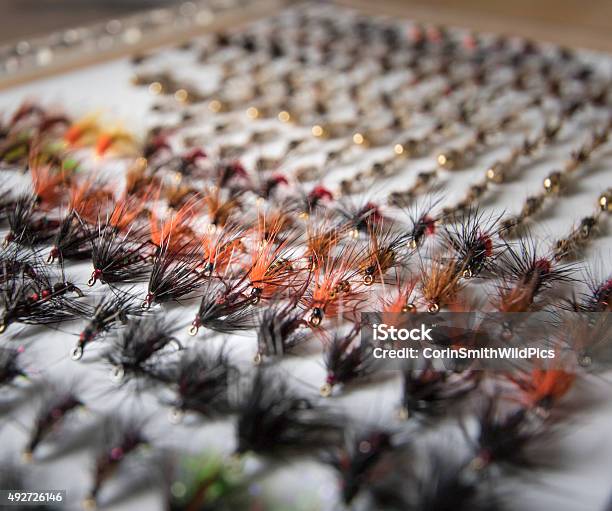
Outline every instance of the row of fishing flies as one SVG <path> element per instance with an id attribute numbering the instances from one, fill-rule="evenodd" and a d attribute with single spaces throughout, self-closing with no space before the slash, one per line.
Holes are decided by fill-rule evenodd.
<path id="1" fill-rule="evenodd" d="M 459 492 L 458 509 L 474 509 L 473 499 L 492 488 L 489 481 L 501 473 L 514 474 L 545 467 L 546 455 L 534 455 L 534 448 L 563 431 L 565 413 L 558 403 L 574 385 L 575 374 L 561 370 L 539 369 L 512 373 L 493 393 L 485 388 L 483 370 L 442 371 L 429 367 L 404 366 L 402 370 L 402 389 L 397 420 L 380 424 L 348 420 L 338 407 L 332 408 L 297 391 L 278 367 L 264 364 L 248 377 L 233 363 L 224 347 L 216 350 L 183 349 L 175 335 L 179 327 L 174 318 L 157 314 L 128 320 L 126 327 L 112 332 L 112 347 L 102 357 L 114 367 L 119 384 L 138 393 L 172 389 L 172 394 L 161 394 L 162 404 L 171 407 L 173 422 L 188 413 L 205 420 L 234 419 L 236 457 L 250 454 L 281 460 L 292 454 L 313 456 L 337 470 L 343 502 L 348 506 L 366 495 L 379 503 L 378 510 L 390 496 L 404 505 L 419 496 L 417 509 L 438 509 L 425 506 L 428 497 L 444 503 L 458 486 L 470 492 Z M 85 503 L 90 508 L 100 503 L 101 493 L 123 465 L 165 451 L 147 432 L 147 422 L 112 418 L 113 427 L 96 457 Z M 40 403 L 22 454 L 26 461 L 35 460 L 42 445 L 51 446 L 80 422 L 78 409 L 96 409 L 96 403 L 83 398 L 80 391 L 46 385 L 52 391 Z M 454 461 L 447 451 L 426 450 L 426 460 L 444 462 L 424 478 L 416 468 L 423 466 L 417 453 L 423 448 L 420 431 L 453 417 L 460 422 L 469 446 L 465 459 Z M 373 360 L 361 350 L 342 351 L 343 336 L 337 334 L 326 356 L 328 362 L 337 361 L 336 374 L 346 383 L 355 383 L 374 372 Z M 20 360 L 22 350 L 2 347 L 0 351 L 0 385 L 5 388 L 20 379 L 35 380 Z M 182 504 L 168 509 L 193 509 L 194 503 L 210 503 L 202 497 L 211 480 L 199 481 Z M 422 489 L 429 479 L 437 482 L 427 486 L 428 492 L 403 493 L 407 483 Z M 475 425 L 457 411 L 468 408 L 475 413 Z M 496 509 L 504 509 L 494 496 L 487 495 L 487 503 L 496 502 Z M 469 399 L 478 389 L 483 399 L 476 402 Z M 404 484 L 396 484 L 395 475 L 402 474 Z M 172 491 L 167 491 L 168 505 L 174 501 Z M 140 463 L 153 468 L 160 463 Z"/>
<path id="2" fill-rule="evenodd" d="M 167 157 L 170 148 L 164 139 L 152 136 L 127 174 L 125 192 L 116 200 L 110 185 L 91 175 L 83 176 L 78 168 L 67 170 L 65 162 L 69 153 L 32 147 L 25 160 L 32 177 L 32 192 L 15 197 L 6 186 L 1 195 L 3 219 L 9 226 L 2 262 L 3 306 L 0 328 L 3 332 L 11 323 L 51 324 L 84 316 L 90 320 L 72 355 L 76 360 L 99 334 L 139 310 L 130 294 L 116 290 L 115 285 L 149 281 L 141 309 L 202 295 L 201 305 L 189 331 L 194 336 L 202 326 L 224 334 L 257 327 L 259 312 L 254 306 L 263 300 L 268 306 L 260 325 L 270 324 L 270 335 L 261 334 L 259 356 L 281 354 L 304 337 L 304 330 L 316 330 L 334 318 L 354 319 L 360 310 L 409 311 L 470 310 L 471 306 L 461 295 L 468 280 L 491 275 L 498 280 L 490 308 L 500 312 L 524 312 L 537 309 L 540 296 L 553 284 L 574 280 L 576 266 L 559 263 L 554 256 L 540 251 L 537 242 L 527 237 L 512 245 L 499 237 L 498 219 L 472 208 L 444 226 L 433 212 L 433 200 L 427 208 L 413 207 L 405 212 L 404 222 L 389 218 L 372 202 L 336 198 L 322 185 L 279 198 L 278 187 L 289 185 L 282 175 L 276 175 L 262 188 L 237 161 L 207 165 L 206 153 L 200 150 Z M 31 105 L 20 108 L 9 125 L 18 125 L 26 119 L 37 127 L 29 145 L 50 129 L 72 143 L 87 132 L 83 125 L 50 119 L 45 111 Z M 84 296 L 81 289 L 63 277 L 63 262 L 71 260 L 92 260 L 93 270 L 88 284 L 107 283 L 113 290 L 93 308 L 70 295 Z M 612 278 L 589 282 L 589 293 L 571 302 L 574 309 L 589 312 L 609 310 Z M 210 185 L 199 190 L 166 185 L 160 177 L 168 168 L 179 168 L 182 175 L 205 177 Z M 60 261 L 61 275 L 53 276 L 37 263 L 43 244 L 51 244 L 47 262 Z M 155 208 L 162 196 L 170 206 L 163 216 Z M 426 254 L 421 249 L 431 237 L 436 238 Z M 374 284 L 380 291 L 375 298 L 370 289 Z M 257 214 L 244 213 L 251 207 Z"/>

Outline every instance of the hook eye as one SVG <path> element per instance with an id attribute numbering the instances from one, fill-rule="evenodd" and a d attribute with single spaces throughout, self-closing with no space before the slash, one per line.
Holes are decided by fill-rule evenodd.
<path id="1" fill-rule="evenodd" d="M 173 424 L 177 424 L 181 423 L 184 417 L 184 412 L 178 408 L 174 407 L 170 410 L 169 415 L 169 421 Z"/>
<path id="2" fill-rule="evenodd" d="M 119 383 L 123 381 L 125 375 L 125 371 L 123 367 L 119 365 L 112 368 L 111 373 L 111 380 L 116 383 Z"/>
<path id="3" fill-rule="evenodd" d="M 326 383 L 320 387 L 320 395 L 323 397 L 328 397 L 331 395 L 333 388 L 331 384 L 327 383 Z"/>
<path id="4" fill-rule="evenodd" d="M 77 361 L 81 359 L 83 355 L 83 348 L 80 346 L 76 346 L 71 352 L 71 356 L 72 360 Z"/>

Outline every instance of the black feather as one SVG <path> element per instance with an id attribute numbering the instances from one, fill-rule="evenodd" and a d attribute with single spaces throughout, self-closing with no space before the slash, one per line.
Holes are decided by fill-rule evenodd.
<path id="1" fill-rule="evenodd" d="M 93 235 L 91 231 L 84 225 L 76 212 L 72 211 L 62 220 L 57 233 L 53 241 L 53 245 L 49 254 L 48 262 L 52 262 L 56 259 L 62 260 L 82 260 L 89 259 L 92 254 L 92 243 Z"/>
<path id="2" fill-rule="evenodd" d="M 172 418 L 176 421 L 180 420 L 185 412 L 192 411 L 206 417 L 211 418 L 233 412 L 236 405 L 235 401 L 232 397 L 232 388 L 237 382 L 239 375 L 238 370 L 230 363 L 226 353 L 221 350 L 213 354 L 196 351 L 185 351 L 177 362 L 162 368 L 156 375 L 157 379 L 172 384 L 175 390 L 175 397 L 168 403 L 172 408 Z"/>
<path id="3" fill-rule="evenodd" d="M 202 286 L 204 277 L 201 271 L 201 261 L 197 258 L 197 254 L 193 252 L 183 255 L 179 253 L 169 251 L 167 243 L 156 256 L 153 262 L 149 279 L 148 292 L 142 307 L 148 307 L 153 303 L 161 303 L 178 300 L 188 296 Z"/>
<path id="4" fill-rule="evenodd" d="M 88 285 L 93 285 L 98 279 L 103 283 L 130 283 L 146 281 L 150 266 L 150 260 L 153 246 L 149 241 L 146 233 L 138 229 L 124 233 L 109 225 L 98 222 L 97 231 L 92 234 L 92 261 L 94 269 Z"/>
<path id="5" fill-rule="evenodd" d="M 103 296 L 95 306 L 87 306 L 86 318 L 88 320 L 85 327 L 81 332 L 77 344 L 72 352 L 72 356 L 73 360 L 78 360 L 83 356 L 84 348 L 101 335 L 110 331 L 110 330 L 127 324 L 129 316 L 135 316 L 142 315 L 144 312 L 141 307 L 136 305 L 136 296 L 128 292 L 116 291 Z"/>
<path id="6" fill-rule="evenodd" d="M 0 386 L 10 384 L 17 378 L 21 376 L 26 376 L 26 373 L 19 363 L 19 359 L 21 352 L 18 350 L 10 348 L 0 347 Z"/>
<path id="7" fill-rule="evenodd" d="M 336 333 L 325 350 L 324 361 L 327 374 L 326 381 L 321 390 L 321 394 L 325 396 L 330 395 L 335 385 L 349 384 L 371 374 L 375 369 L 375 359 L 373 355 L 373 347 L 370 343 L 357 339 L 360 332 L 360 326 L 356 325 L 349 333 L 343 335 Z"/>
<path id="8" fill-rule="evenodd" d="M 259 370 L 254 377 L 250 391 L 244 397 L 238 415 L 236 429 L 238 454 L 252 451 L 264 455 L 282 455 L 292 451 L 311 453 L 319 449 L 329 448 L 340 443 L 342 439 L 342 421 L 339 415 L 331 413 L 328 409 L 316 406 L 308 399 L 298 396 L 288 388 L 287 383 L 280 378 L 279 374 L 273 374 L 267 370 Z"/>
<path id="9" fill-rule="evenodd" d="M 151 317 L 135 318 L 130 319 L 125 328 L 116 331 L 113 335 L 111 346 L 103 357 L 113 368 L 113 379 L 119 383 L 126 383 L 133 378 L 149 377 L 155 379 L 159 368 L 163 361 L 163 355 L 182 349 L 182 345 L 174 335 L 179 328 L 175 322 L 160 315 Z"/>
<path id="10" fill-rule="evenodd" d="M 55 278 L 38 269 L 35 278 L 28 277 L 24 272 L 9 279 L 4 283 L 0 300 L 0 334 L 12 323 L 21 323 L 33 325 L 60 323 L 82 317 L 86 310 L 85 305 L 66 295 L 72 292 L 82 297 L 81 291 L 73 284 L 62 279 Z"/>
<path id="11" fill-rule="evenodd" d="M 50 218 L 48 215 L 37 212 L 37 201 L 35 196 L 31 195 L 22 195 L 16 201 L 13 207 L 9 211 L 7 217 L 10 229 L 5 238 L 5 242 L 13 242 L 22 245 L 31 247 L 48 241 L 52 239 L 60 225 L 58 220 Z"/>
<path id="12" fill-rule="evenodd" d="M 216 278 L 210 278 L 206 282 L 202 291 L 203 296 L 197 313 L 190 330 L 190 335 L 196 335 L 200 327 L 205 327 L 218 332 L 227 333 L 252 329 L 256 326 L 254 303 L 254 298 L 247 294 L 248 287 L 244 285 L 244 281 L 240 281 L 227 283 Z"/>

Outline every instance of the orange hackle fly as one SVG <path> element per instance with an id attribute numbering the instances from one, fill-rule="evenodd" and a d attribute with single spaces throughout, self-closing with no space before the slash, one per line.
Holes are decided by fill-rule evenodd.
<path id="1" fill-rule="evenodd" d="M 278 218 L 271 225 L 264 220 L 258 220 L 258 229 L 248 255 L 247 275 L 251 286 L 251 294 L 255 303 L 261 299 L 270 299 L 282 292 L 298 285 L 297 278 L 300 271 L 296 266 L 297 261 L 295 244 L 296 238 L 290 236 L 282 238 L 280 234 L 283 227 L 282 219 Z"/>
<path id="2" fill-rule="evenodd" d="M 311 290 L 305 294 L 305 306 L 310 312 L 308 319 L 310 326 L 319 327 L 325 317 L 336 317 L 346 310 L 353 311 L 357 303 L 365 298 L 365 290 L 363 280 L 359 279 L 359 268 L 356 264 L 362 254 L 354 243 L 349 246 L 342 246 L 336 254 L 320 258 L 315 254 L 315 263 L 312 272 L 312 279 L 313 285 Z"/>
<path id="3" fill-rule="evenodd" d="M 195 234 L 193 230 L 192 225 L 199 209 L 202 204 L 202 200 L 197 197 L 189 201 L 176 211 L 172 212 L 165 218 L 160 218 L 154 211 L 150 211 L 150 232 L 151 240 L 158 248 L 163 246 L 170 252 L 176 252 L 194 245 L 195 243 Z"/>
<path id="4" fill-rule="evenodd" d="M 64 134 L 64 142 L 70 147 L 82 147 L 92 145 L 94 144 L 101 130 L 97 115 L 89 115 L 71 124 Z"/>
<path id="5" fill-rule="evenodd" d="M 555 404 L 564 396 L 568 393 L 575 381 L 576 377 L 576 373 L 563 369 L 534 367 L 530 372 L 526 372 L 518 376 L 508 375 L 508 379 L 516 385 L 521 392 L 519 399 L 524 405 L 534 409 L 542 414 L 547 415 Z"/>
<path id="6" fill-rule="evenodd" d="M 236 254 L 241 254 L 245 252 L 245 247 L 240 238 L 242 231 L 235 227 L 216 227 L 211 224 L 204 234 L 201 239 L 202 259 L 202 266 L 201 271 L 205 276 L 209 276 L 216 272 L 220 274 L 224 273 L 233 261 Z"/>
<path id="7" fill-rule="evenodd" d="M 146 204 L 145 200 L 124 194 L 114 205 L 108 219 L 108 225 L 117 230 L 121 231 L 129 229 L 135 220 L 144 212 Z"/>
<path id="8" fill-rule="evenodd" d="M 95 144 L 94 152 L 97 157 L 102 158 L 111 152 L 117 156 L 123 156 L 134 155 L 138 153 L 138 144 L 133 134 L 123 129 L 118 128 L 113 130 L 102 132 L 97 136 Z"/>
<path id="9" fill-rule="evenodd" d="M 64 184 L 66 179 L 64 173 L 50 164 L 30 164 L 30 169 L 34 191 L 38 204 L 45 207 L 54 207 L 60 202 L 62 194 L 61 184 Z"/>
<path id="10" fill-rule="evenodd" d="M 461 276 L 461 272 L 455 259 L 451 257 L 447 258 L 435 256 L 428 268 L 421 268 L 421 282 L 420 287 L 422 295 L 426 302 L 428 312 L 434 314 L 440 311 L 440 309 L 455 302 L 462 287 Z"/>
<path id="11" fill-rule="evenodd" d="M 77 213 L 81 219 L 91 223 L 95 222 L 101 211 L 103 205 L 112 203 L 114 197 L 112 191 L 98 184 L 95 177 L 91 176 L 80 180 L 74 180 L 71 184 L 69 192 L 69 196 L 68 211 Z"/>
<path id="12" fill-rule="evenodd" d="M 232 195 L 226 198 L 222 195 L 222 191 L 220 187 L 212 186 L 208 190 L 204 198 L 209 218 L 211 224 L 218 226 L 224 226 L 229 220 L 231 216 L 236 210 L 240 208 L 240 203 L 238 199 L 238 196 Z"/>

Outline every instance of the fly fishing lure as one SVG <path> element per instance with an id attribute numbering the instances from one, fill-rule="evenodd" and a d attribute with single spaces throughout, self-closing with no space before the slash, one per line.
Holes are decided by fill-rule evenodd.
<path id="1" fill-rule="evenodd" d="M 239 374 L 238 369 L 231 364 L 226 352 L 222 349 L 214 353 L 210 353 L 199 351 L 185 351 L 175 363 L 165 365 L 160 368 L 156 375 L 156 379 L 172 385 L 175 395 L 171 400 L 162 402 L 171 406 L 170 418 L 172 422 L 177 423 L 181 421 L 186 412 L 195 412 L 204 417 L 212 418 L 235 412 L 236 404 L 233 389 L 238 382 Z"/>
<path id="2" fill-rule="evenodd" d="M 280 234 L 284 227 L 284 216 L 271 215 L 271 218 L 266 218 L 263 214 L 258 216 L 258 221 L 254 238 L 252 245 L 248 251 L 248 257 L 245 263 L 245 277 L 250 287 L 250 291 L 254 305 L 261 300 L 268 300 L 301 284 L 298 278 L 299 272 L 295 267 L 296 251 L 295 243 L 299 236 L 292 231 L 285 236 Z"/>
<path id="3" fill-rule="evenodd" d="M 198 271 L 202 273 L 204 277 L 209 277 L 216 273 L 220 275 L 224 273 L 230 266 L 236 255 L 245 253 L 246 249 L 242 241 L 243 231 L 240 227 L 227 224 L 221 227 L 210 225 L 201 238 L 202 261 Z"/>
<path id="4" fill-rule="evenodd" d="M 312 285 L 306 292 L 302 300 L 303 306 L 309 311 L 308 322 L 310 326 L 316 328 L 320 326 L 325 317 L 332 318 L 341 314 L 345 311 L 352 312 L 357 303 L 364 300 L 365 292 L 362 279 L 358 279 L 360 269 L 356 263 L 363 255 L 363 249 L 353 243 L 349 245 L 343 245 L 333 254 L 328 257 L 322 257 L 316 254 L 314 268 L 312 272 Z"/>
<path id="5" fill-rule="evenodd" d="M 576 227 L 575 225 L 567 236 L 556 241 L 554 248 L 554 256 L 557 261 L 565 260 L 578 257 L 583 253 L 584 249 L 591 239 L 597 235 L 603 221 L 603 214 L 612 212 L 612 187 L 599 195 L 597 203 L 598 207 L 596 213 L 582 218 Z"/>
<path id="6" fill-rule="evenodd" d="M 221 333 L 230 333 L 255 328 L 256 324 L 254 305 L 254 299 L 247 291 L 248 287 L 242 279 L 230 283 L 214 277 L 205 281 L 202 291 L 202 300 L 195 318 L 189 330 L 190 335 L 195 336 L 202 326 Z"/>
<path id="7" fill-rule="evenodd" d="M 141 307 L 148 309 L 154 303 L 163 303 L 180 300 L 182 298 L 188 297 L 202 285 L 205 276 L 201 271 L 201 262 L 199 258 L 199 251 L 194 249 L 192 242 L 187 242 L 188 246 L 180 247 L 175 246 L 173 251 L 169 250 L 169 240 L 159 249 L 159 253 L 154 258 L 148 283 L 147 294 Z M 190 246 L 191 250 L 187 252 Z"/>
<path id="8" fill-rule="evenodd" d="M 153 380 L 157 379 L 160 364 L 169 354 L 183 349 L 182 343 L 174 336 L 180 327 L 161 316 L 157 315 L 150 317 L 129 319 L 125 327 L 114 333 L 111 340 L 111 345 L 104 355 L 105 360 L 112 366 L 111 377 L 113 381 L 119 384 L 127 384 L 131 379 L 146 378 Z"/>
<path id="9" fill-rule="evenodd" d="M 9 118 L 3 128 L 3 132 L 9 133 L 25 126 L 22 125 L 27 124 L 38 123 L 45 114 L 46 112 L 42 106 L 31 101 L 23 101 Z"/>
<path id="10" fill-rule="evenodd" d="M 262 211 L 258 211 L 256 222 L 250 222 L 254 224 L 253 231 L 253 235 L 256 241 L 260 243 L 266 241 L 280 243 L 290 240 L 294 242 L 297 238 L 295 222 L 291 215 L 286 211 L 281 208 L 272 207 Z"/>
<path id="11" fill-rule="evenodd" d="M 510 411 L 503 411 L 499 398 L 489 398 L 477 415 L 478 430 L 474 439 L 467 439 L 474 450 L 474 456 L 468 467 L 477 471 L 485 470 L 493 466 L 515 469 L 533 468 L 536 464 L 535 458 L 529 454 L 535 443 L 545 435 L 551 434 L 551 430 L 540 420 L 531 416 L 523 407 Z"/>
<path id="12" fill-rule="evenodd" d="M 26 447 L 23 453 L 24 460 L 30 461 L 40 443 L 46 440 L 52 432 L 60 428 L 63 423 L 67 420 L 67 416 L 76 409 L 85 405 L 73 392 L 68 392 L 59 394 L 43 401 L 42 405 L 38 411 L 35 418 L 33 427 Z"/>
<path id="13" fill-rule="evenodd" d="M 412 249 L 417 249 L 421 247 L 427 238 L 436 234 L 438 219 L 433 215 L 432 210 L 436 203 L 434 203 L 425 208 L 413 208 L 405 211 L 408 217 L 408 228 L 406 232 L 409 245 Z"/>
<path id="14" fill-rule="evenodd" d="M 404 283 L 398 278 L 396 283 L 392 288 L 393 293 L 387 295 L 387 291 L 390 286 L 386 286 L 383 290 L 383 295 L 380 300 L 382 313 L 383 322 L 390 323 L 397 319 L 397 314 L 412 312 L 417 312 L 417 308 L 414 302 L 414 292 L 417 282 L 416 280 L 409 280 Z"/>
<path id="15" fill-rule="evenodd" d="M 500 511 L 505 509 L 500 498 L 484 485 L 479 484 L 481 479 L 475 478 L 466 471 L 466 464 L 460 461 L 453 460 L 445 453 L 429 448 L 427 452 L 417 459 L 402 460 L 399 456 L 395 456 L 395 467 L 384 476 L 374 481 L 370 488 L 372 499 L 371 508 L 389 511 L 443 511 L 451 509 L 457 511 Z"/>
<path id="16" fill-rule="evenodd" d="M 78 287 L 62 278 L 57 278 L 47 274 L 39 269 L 35 278 L 27 277 L 23 272 L 10 278 L 4 283 L 0 300 L 0 333 L 4 332 L 11 323 L 20 323 L 32 325 L 53 324 L 76 319 L 83 316 L 86 309 L 84 304 L 68 296 L 68 293 L 73 293 L 80 297 L 84 296 Z"/>
<path id="17" fill-rule="evenodd" d="M 153 193 L 152 189 L 148 189 L 145 196 L 140 197 L 123 194 L 117 201 L 108 215 L 105 224 L 119 231 L 126 231 L 132 229 L 135 222 L 145 213 L 147 201 L 153 197 Z M 100 222 L 98 216 L 98 224 Z"/>
<path id="18" fill-rule="evenodd" d="M 300 285 L 299 274 L 295 267 L 295 254 L 297 249 L 293 243 L 298 239 L 295 235 L 280 239 L 279 230 L 283 225 L 279 222 L 272 226 L 269 233 L 265 232 L 259 234 L 255 240 L 252 247 L 249 251 L 249 257 L 246 268 L 246 275 L 251 289 L 250 293 L 255 304 L 262 300 L 268 300 L 286 291 L 293 290 Z"/>
<path id="19" fill-rule="evenodd" d="M 534 411 L 538 416 L 546 418 L 560 399 L 564 397 L 572 387 L 576 379 L 576 373 L 570 370 L 551 368 L 542 368 L 535 366 L 530 370 L 524 370 L 505 375 L 507 379 L 516 385 L 520 392 L 519 399 L 527 408 Z"/>
<path id="20" fill-rule="evenodd" d="M 364 285 L 370 286 L 376 282 L 385 282 L 385 276 L 391 269 L 405 266 L 411 254 L 409 249 L 408 236 L 403 233 L 399 233 L 391 226 L 386 226 L 382 222 L 375 224 L 369 232 L 367 251 L 359 263 L 360 272 L 363 278 Z"/>
<path id="21" fill-rule="evenodd" d="M 27 377 L 27 374 L 20 364 L 19 359 L 23 349 L 16 349 L 5 347 L 0 347 L 0 386 L 9 385 L 18 377 Z"/>
<path id="22" fill-rule="evenodd" d="M 72 148 L 90 146 L 94 144 L 97 137 L 101 130 L 101 129 L 97 115 L 89 115 L 72 123 L 64 134 L 63 138 L 67 145 Z"/>
<path id="23" fill-rule="evenodd" d="M 163 127 L 155 126 L 147 132 L 143 145 L 142 156 L 148 161 L 152 161 L 167 153 L 171 153 L 172 149 L 169 140 L 169 136 L 172 134 L 171 131 L 165 131 Z"/>
<path id="24" fill-rule="evenodd" d="M 148 161 L 143 156 L 135 159 L 133 163 L 128 167 L 125 173 L 125 195 L 132 197 L 137 197 L 143 199 L 147 198 L 152 190 L 162 190 L 162 182 L 159 176 L 156 175 L 155 169 L 150 166 Z"/>
<path id="25" fill-rule="evenodd" d="M 297 451 L 311 453 L 318 449 L 325 449 L 338 444 L 342 441 L 341 418 L 324 408 L 316 406 L 307 399 L 296 395 L 288 386 L 286 382 L 268 370 L 260 369 L 256 373 L 252 382 L 250 391 L 245 395 L 239 408 L 236 429 L 237 445 L 236 452 L 241 454 L 250 451 L 267 456 L 282 455 L 290 451 Z"/>
<path id="26" fill-rule="evenodd" d="M 272 198 L 277 194 L 278 190 L 281 185 L 288 186 L 289 182 L 285 176 L 281 174 L 274 174 L 269 177 L 261 180 L 259 186 L 252 187 L 252 191 L 261 198 L 268 200 Z"/>
<path id="27" fill-rule="evenodd" d="M 208 165 L 202 165 L 202 162 L 206 163 L 208 159 L 208 155 L 202 148 L 196 147 L 192 148 L 181 154 L 173 153 L 168 140 L 170 132 L 166 133 L 161 132 L 153 135 L 150 142 L 146 144 L 143 152 L 143 156 L 147 162 L 153 161 L 155 164 L 152 168 L 153 175 L 162 170 L 169 172 L 177 182 L 181 182 L 185 178 L 190 178 L 193 180 L 207 177 Z M 160 155 L 167 154 L 167 157 L 163 160 Z"/>
<path id="28" fill-rule="evenodd" d="M 160 219 L 154 211 L 149 212 L 150 218 L 150 234 L 152 243 L 160 249 L 163 247 L 166 251 L 171 252 L 188 249 L 194 237 L 194 233 L 192 225 L 202 200 L 198 197 L 194 197 L 188 201 L 176 211 L 169 214 L 167 218 Z"/>
<path id="29" fill-rule="evenodd" d="M 47 259 L 47 263 L 53 263 L 56 259 L 63 263 L 65 259 L 78 260 L 85 260 L 90 258 L 92 253 L 92 245 L 93 234 L 84 226 L 83 222 L 76 211 L 70 211 L 61 222 L 53 241 L 53 245 L 50 251 Z"/>
<path id="30" fill-rule="evenodd" d="M 298 214 L 300 218 L 307 219 L 321 209 L 325 208 L 327 203 L 332 202 L 334 199 L 333 193 L 328 189 L 321 185 L 316 185 L 311 191 L 307 193 L 303 190 L 299 190 L 297 196 L 288 198 L 285 202 L 289 210 Z"/>
<path id="31" fill-rule="evenodd" d="M 68 212 L 76 212 L 81 218 L 90 223 L 95 223 L 101 212 L 108 205 L 113 204 L 114 196 L 111 189 L 94 175 L 78 180 L 71 181 L 69 192 Z"/>
<path id="32" fill-rule="evenodd" d="M 215 183 L 218 188 L 226 188 L 235 180 L 244 181 L 248 182 L 249 178 L 248 173 L 242 164 L 238 161 L 233 161 L 229 162 L 225 161 L 220 161 L 215 167 Z"/>
<path id="33" fill-rule="evenodd" d="M 500 312 L 525 312 L 537 305 L 536 300 L 544 290 L 556 283 L 565 282 L 571 282 L 573 278 L 574 266 L 566 264 L 559 264 L 551 257 L 538 254 L 535 241 L 529 238 L 523 238 L 515 245 L 506 243 L 496 265 L 498 273 L 501 277 L 501 282 L 498 288 L 498 294 L 496 306 Z"/>
<path id="34" fill-rule="evenodd" d="M 117 128 L 107 131 L 103 131 L 99 133 L 95 141 L 94 150 L 96 156 L 101 158 L 111 153 L 117 157 L 134 156 L 139 154 L 138 144 L 133 134 L 121 128 Z"/>
<path id="35" fill-rule="evenodd" d="M 321 396 L 326 397 L 330 396 L 337 385 L 347 385 L 374 373 L 376 360 L 373 356 L 373 346 L 362 339 L 356 340 L 361 330 L 361 325 L 355 324 L 347 334 L 334 334 L 331 341 L 325 348 L 324 363 L 327 374 L 326 379 L 320 390 Z"/>
<path id="36" fill-rule="evenodd" d="M 343 447 L 332 452 L 323 459 L 338 472 L 343 503 L 350 505 L 361 490 L 369 487 L 372 480 L 383 476 L 388 471 L 393 469 L 394 464 L 390 453 L 400 447 L 394 441 L 392 434 L 383 430 L 376 429 L 357 435 L 351 435 L 345 434 L 345 442 Z"/>
<path id="37" fill-rule="evenodd" d="M 0 289 L 2 284 L 14 276 L 22 274 L 35 280 L 38 270 L 42 268 L 42 264 L 37 253 L 14 244 L 9 244 L 8 246 L 0 248 Z"/>
<path id="38" fill-rule="evenodd" d="M 304 329 L 308 324 L 304 318 L 305 312 L 296 308 L 302 292 L 297 291 L 297 299 L 286 303 L 279 302 L 265 308 L 261 317 L 257 331 L 257 343 L 258 349 L 254 362 L 259 365 L 265 357 L 282 356 L 290 352 L 297 346 L 301 344 L 308 338 L 308 334 Z"/>
<path id="39" fill-rule="evenodd" d="M 197 197 L 199 193 L 197 188 L 192 185 L 183 183 L 182 181 L 172 180 L 171 182 L 166 184 L 162 187 L 160 182 L 158 185 L 162 190 L 162 197 L 166 200 L 168 207 L 177 211 L 190 201 Z"/>
<path id="40" fill-rule="evenodd" d="M 98 281 L 109 284 L 120 283 L 131 283 L 145 281 L 150 270 L 150 257 L 153 250 L 146 231 L 140 228 L 135 228 L 123 233 L 112 225 L 108 223 L 102 224 L 98 222 L 92 237 L 92 262 L 94 269 L 88 282 L 88 286 L 92 286 Z"/>
<path id="41" fill-rule="evenodd" d="M 325 220 L 318 221 L 317 219 L 313 219 L 306 224 L 305 233 L 305 239 L 304 243 L 305 247 L 304 256 L 312 269 L 328 260 L 331 256 L 333 250 L 340 242 L 347 230 L 333 225 Z"/>
<path id="42" fill-rule="evenodd" d="M 612 275 L 605 279 L 601 280 L 596 280 L 592 275 L 587 275 L 586 283 L 589 291 L 581 294 L 578 298 L 572 298 L 569 302 L 570 309 L 577 312 L 593 313 L 598 312 L 612 312 Z"/>
<path id="43" fill-rule="evenodd" d="M 491 270 L 499 250 L 495 242 L 496 225 L 500 218 L 485 218 L 484 213 L 476 209 L 468 209 L 456 222 L 445 228 L 443 236 L 445 242 L 455 253 L 458 268 L 461 268 L 461 276 L 467 279 L 479 276 L 483 271 Z"/>
<path id="44" fill-rule="evenodd" d="M 433 417 L 438 416 L 447 411 L 451 405 L 456 404 L 479 386 L 480 377 L 477 371 L 472 371 L 468 369 L 458 372 L 447 370 L 438 370 L 433 367 L 431 361 L 428 361 L 421 366 L 417 366 L 412 363 L 407 363 L 402 369 L 402 395 L 399 415 L 401 419 L 406 420 L 415 416 L 422 416 Z"/>
<path id="45" fill-rule="evenodd" d="M 213 186 L 208 189 L 204 197 L 205 202 L 210 223 L 215 226 L 223 226 L 227 224 L 235 213 L 240 210 L 242 206 L 240 200 L 242 192 L 238 192 L 224 193 L 223 189 Z"/>
<path id="46" fill-rule="evenodd" d="M 84 223 L 94 223 L 100 215 L 105 204 L 110 204 L 113 200 L 113 194 L 95 181 L 94 177 L 71 182 L 68 210 L 60 225 L 49 254 L 47 262 L 52 263 L 56 258 L 62 261 L 66 259 L 81 260 L 91 258 L 93 232 Z"/>
<path id="47" fill-rule="evenodd" d="M 379 206 L 372 202 L 367 202 L 361 206 L 350 204 L 345 202 L 340 204 L 337 208 L 337 212 L 350 232 L 352 237 L 357 238 L 360 233 L 367 233 L 377 224 L 381 223 L 385 218 L 380 211 Z"/>
<path id="48" fill-rule="evenodd" d="M 30 247 L 47 242 L 54 237 L 55 233 L 61 224 L 57 219 L 51 218 L 37 211 L 37 201 L 35 196 L 26 194 L 17 198 L 13 208 L 8 212 L 7 217 L 10 229 L 8 233 L 5 237 L 5 243 L 13 242 L 22 245 Z"/>
<path id="49" fill-rule="evenodd" d="M 252 511 L 265 509 L 272 511 L 276 509 L 266 502 L 263 496 L 256 494 L 256 476 L 247 475 L 243 469 L 215 454 L 202 454 L 193 455 L 180 455 L 174 462 L 166 493 L 166 511 Z"/>
<path id="50" fill-rule="evenodd" d="M 113 291 L 99 299 L 96 305 L 87 305 L 85 309 L 86 313 L 87 323 L 85 327 L 81 332 L 75 348 L 71 351 L 71 358 L 76 361 L 81 359 L 87 346 L 102 335 L 117 327 L 125 325 L 128 323 L 129 316 L 137 316 L 143 314 L 142 308 L 135 305 L 136 297 L 128 292 L 118 291 Z"/>
<path id="51" fill-rule="evenodd" d="M 206 167 L 201 163 L 207 161 L 208 157 L 207 153 L 201 148 L 195 147 L 178 156 L 176 163 L 172 167 L 174 171 L 178 173 L 178 176 L 196 178 L 205 176 Z"/>
<path id="52" fill-rule="evenodd" d="M 104 485 L 113 477 L 125 460 L 138 454 L 138 451 L 149 444 L 147 437 L 142 433 L 141 428 L 132 423 L 125 424 L 120 421 L 119 425 L 114 427 L 114 429 L 105 431 L 106 436 L 108 437 L 101 451 L 96 458 L 93 476 L 93 481 L 83 505 L 87 509 L 95 509 L 100 491 Z"/>
<path id="53" fill-rule="evenodd" d="M 462 272 L 462 268 L 458 266 L 457 260 L 451 257 L 445 258 L 439 255 L 435 255 L 428 267 L 422 266 L 420 270 L 420 287 L 421 293 L 426 303 L 427 311 L 433 314 L 438 312 L 444 307 L 451 305 L 456 302 L 463 287 L 461 280 Z"/>
<path id="54" fill-rule="evenodd" d="M 70 173 L 63 167 L 59 170 L 49 163 L 44 162 L 41 156 L 35 154 L 30 157 L 29 166 L 32 180 L 33 194 L 36 199 L 37 207 L 48 210 L 59 205 L 63 194 L 62 187 L 68 184 L 70 179 Z"/>

